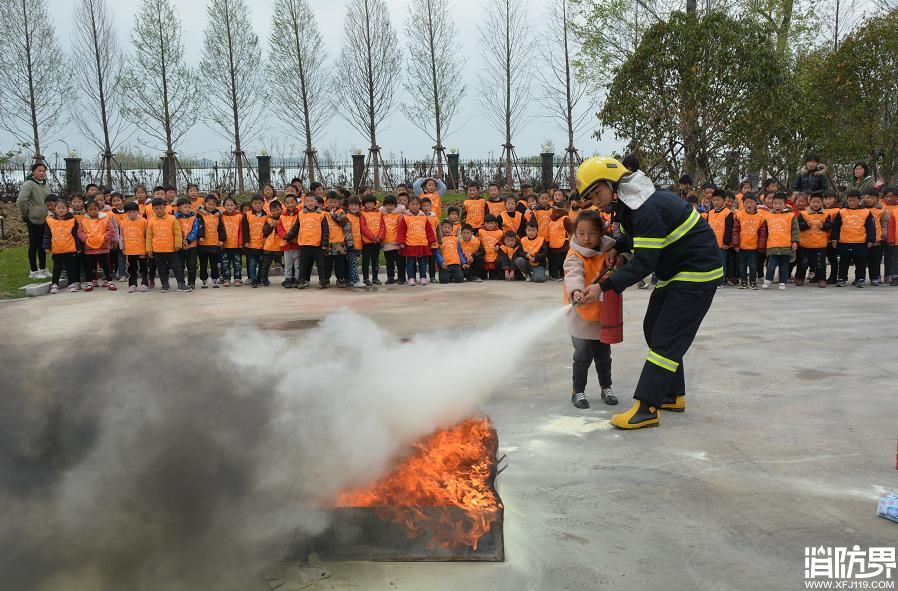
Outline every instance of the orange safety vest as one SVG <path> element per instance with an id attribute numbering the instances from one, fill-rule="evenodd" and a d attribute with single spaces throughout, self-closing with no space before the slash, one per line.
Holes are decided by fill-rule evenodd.
<path id="1" fill-rule="evenodd" d="M 322 234 L 321 223 L 324 218 L 323 212 L 308 212 L 304 211 L 299 214 L 299 220 L 300 226 L 299 230 L 298 243 L 301 246 L 321 246 Z"/>
<path id="2" fill-rule="evenodd" d="M 513 263 L 514 255 L 518 249 L 517 245 L 512 247 L 507 246 L 503 243 L 500 247 L 500 251 L 504 253 L 507 258 Z"/>
<path id="3" fill-rule="evenodd" d="M 342 225 L 339 224 L 335 221 L 331 212 L 327 212 L 326 217 L 329 229 L 329 242 L 333 244 L 341 243 L 345 242 L 345 231 Z M 336 214 L 341 214 L 343 210 L 338 210 L 333 213 Z"/>
<path id="4" fill-rule="evenodd" d="M 707 220 L 713 231 L 717 239 L 718 245 L 721 248 L 724 244 L 725 230 L 727 217 L 733 213 L 729 210 L 725 208 L 719 212 L 712 210 L 708 212 Z"/>
<path id="5" fill-rule="evenodd" d="M 547 240 L 549 239 L 549 226 L 551 219 L 551 210 L 534 210 L 532 213 L 536 216 L 538 223 L 538 234 Z"/>
<path id="6" fill-rule="evenodd" d="M 439 237 L 438 226 L 439 228 L 439 218 L 435 215 L 426 216 L 428 221 L 431 225 L 433 229 L 435 237 Z M 431 248 L 435 248 L 439 245 L 435 242 L 430 245 Z"/>
<path id="7" fill-rule="evenodd" d="M 517 211 L 510 215 L 507 211 L 500 215 L 502 231 L 512 231 L 517 234 L 523 221 L 523 214 Z"/>
<path id="8" fill-rule="evenodd" d="M 170 214 L 165 214 L 161 219 L 154 214 L 148 221 L 148 226 L 152 231 L 152 252 L 167 253 L 176 251 L 181 246 L 175 244 L 173 226 L 175 220 Z"/>
<path id="9" fill-rule="evenodd" d="M 362 210 L 361 215 L 364 219 L 367 228 L 372 235 L 377 236 L 379 233 L 383 220 L 382 214 L 378 211 L 371 212 L 363 211 Z M 375 242 L 363 236 L 363 244 L 371 244 Z"/>
<path id="10" fill-rule="evenodd" d="M 490 214 L 494 216 L 498 216 L 505 211 L 505 207 L 504 200 L 493 202 L 495 201 L 486 201 L 486 206 Z"/>
<path id="11" fill-rule="evenodd" d="M 463 201 L 463 207 L 466 213 L 465 222 L 470 225 L 475 229 L 479 229 L 483 225 L 486 207 L 486 202 L 482 199 L 473 199 Z"/>
<path id="12" fill-rule="evenodd" d="M 204 236 L 200 239 L 199 244 L 202 246 L 210 246 L 217 247 L 222 245 L 219 239 L 218 230 L 220 218 L 220 213 L 217 209 L 215 213 L 204 213 L 200 214 L 203 220 L 204 226 Z"/>
<path id="13" fill-rule="evenodd" d="M 50 215 L 46 220 L 51 233 L 51 254 L 60 254 L 73 253 L 77 251 L 76 241 L 73 232 L 76 222 L 74 218 L 66 220 L 58 220 Z"/>
<path id="14" fill-rule="evenodd" d="M 263 249 L 265 238 L 263 234 L 264 227 L 269 217 L 262 212 L 262 216 L 250 211 L 246 216 L 249 232 L 249 236 L 243 236 L 243 240 L 244 244 L 249 244 L 248 248 L 256 250 Z"/>
<path id="15" fill-rule="evenodd" d="M 286 233 L 289 233 L 295 224 L 298 218 L 298 212 L 293 215 L 289 215 L 286 211 L 280 215 L 279 220 Z M 286 246 L 287 242 L 284 239 L 282 242 L 282 248 Z M 296 240 L 294 238 L 294 243 Z"/>
<path id="16" fill-rule="evenodd" d="M 362 236 L 360 226 L 360 218 L 358 214 L 349 213 L 347 217 L 350 222 L 353 241 L 353 250 L 360 250 L 362 245 Z"/>
<path id="17" fill-rule="evenodd" d="M 767 212 L 765 216 L 768 229 L 767 248 L 787 248 L 792 246 L 792 224 L 794 217 L 793 212 L 785 212 L 779 213 Z"/>
<path id="18" fill-rule="evenodd" d="M 176 217 L 182 232 L 182 239 L 186 240 L 188 235 L 192 229 L 194 222 L 196 218 L 194 215 L 189 217 Z M 198 240 L 193 240 L 187 244 L 187 248 L 192 248 L 198 245 Z"/>
<path id="19" fill-rule="evenodd" d="M 476 237 L 472 237 L 472 239 L 468 241 L 460 240 L 461 247 L 463 252 L 467 258 L 472 258 L 476 252 L 480 249 L 481 241 Z"/>
<path id="20" fill-rule="evenodd" d="M 565 258 L 576 257 L 581 260 L 584 268 L 584 278 L 585 286 L 589 286 L 606 268 L 606 263 L 607 255 L 604 253 L 589 257 L 585 257 L 574 250 L 570 250 Z M 578 314 L 584 321 L 591 322 L 599 322 L 601 315 L 601 301 L 595 301 L 587 304 L 579 304 L 574 307 Z M 567 288 L 564 286 L 564 303 L 567 304 L 571 303 Z"/>
<path id="21" fill-rule="evenodd" d="M 829 216 L 825 211 L 815 212 L 806 210 L 799 213 L 810 227 L 808 230 L 801 230 L 799 245 L 803 248 L 825 248 L 829 240 L 830 232 L 822 229 L 822 225 L 828 220 Z M 819 223 L 821 227 L 814 227 Z"/>
<path id="22" fill-rule="evenodd" d="M 739 237 L 739 248 L 745 250 L 757 250 L 759 245 L 759 232 L 761 227 L 765 220 L 764 215 L 757 211 L 753 214 L 747 213 L 744 209 L 740 209 L 735 214 L 740 226 Z"/>
<path id="23" fill-rule="evenodd" d="M 420 246 L 425 247 L 429 245 L 427 238 L 426 228 L 426 224 L 430 223 L 428 216 L 420 215 L 408 215 L 405 217 L 406 231 L 406 238 L 405 242 L 406 246 Z"/>
<path id="24" fill-rule="evenodd" d="M 864 208 L 853 209 L 843 208 L 839 213 L 841 220 L 841 224 L 839 242 L 854 244 L 861 244 L 866 243 L 867 235 L 865 226 L 867 217 L 871 215 L 869 210 Z"/>
<path id="25" fill-rule="evenodd" d="M 495 248 L 502 240 L 504 233 L 498 228 L 494 230 L 489 230 L 481 229 L 478 235 L 484 248 L 484 261 L 491 264 L 497 260 L 498 254 L 495 249 Z"/>
<path id="26" fill-rule="evenodd" d="M 280 218 L 280 215 L 278 219 L 271 217 L 266 218 L 266 224 L 272 226 L 272 232 L 264 239 L 263 248 L 264 251 L 273 252 L 278 252 L 283 250 L 284 240 L 277 235 L 277 224 Z"/>
<path id="27" fill-rule="evenodd" d="M 223 248 L 228 249 L 235 249 L 243 247 L 239 242 L 239 235 L 240 229 L 243 219 L 243 215 L 238 213 L 234 214 L 227 214 L 223 213 L 221 218 L 224 224 L 226 235 L 225 240 L 223 244 Z"/>
<path id="28" fill-rule="evenodd" d="M 126 217 L 121 224 L 121 229 L 123 241 L 123 251 L 126 256 L 142 256 L 147 254 L 146 247 L 146 230 L 148 223 L 147 218 L 139 217 L 132 221 Z"/>
<path id="29" fill-rule="evenodd" d="M 456 222 L 452 224 L 452 235 L 456 236 L 460 236 L 461 227 L 461 223 Z"/>
<path id="30" fill-rule="evenodd" d="M 432 205 L 432 212 L 439 218 L 441 214 L 441 198 L 439 193 L 421 193 L 421 199 L 426 198 L 430 198 Z"/>
<path id="31" fill-rule="evenodd" d="M 111 210 L 107 212 L 107 216 L 111 215 L 114 220 L 119 227 L 122 221 L 126 216 L 126 212 L 122 211 L 123 212 L 116 212 L 115 210 Z"/>
<path id="32" fill-rule="evenodd" d="M 384 243 L 390 243 L 394 244 L 398 242 L 398 227 L 402 214 L 395 212 L 393 213 L 386 213 L 382 216 L 385 229 L 385 234 Z"/>
<path id="33" fill-rule="evenodd" d="M 872 208 L 867 208 L 870 212 L 874 219 L 875 233 L 875 242 L 880 243 L 883 237 L 883 230 L 881 220 L 884 210 L 885 209 L 879 208 L 874 207 Z"/>
<path id="34" fill-rule="evenodd" d="M 99 218 L 91 218 L 86 216 L 81 220 L 80 224 L 87 236 L 85 243 L 85 248 L 89 250 L 97 250 L 105 247 L 106 243 L 106 233 L 109 222 L 109 217 Z"/>
<path id="35" fill-rule="evenodd" d="M 191 201 L 190 205 L 192 210 L 196 213 L 200 207 L 204 206 L 204 199 L 201 197 L 197 197 L 196 199 L 192 200 Z"/>
<path id="36" fill-rule="evenodd" d="M 521 239 L 521 245 L 525 253 L 535 257 L 545 243 L 545 239 L 538 235 L 536 238 L 531 240 L 528 236 Z M 530 261 L 530 266 L 538 266 L 541 264 L 535 261 Z"/>
<path id="37" fill-rule="evenodd" d="M 548 227 L 549 241 L 549 248 L 556 249 L 564 247 L 565 242 L 568 240 L 568 236 L 564 221 L 570 219 L 566 216 L 563 216 L 555 220 L 550 220 Z"/>
<path id="38" fill-rule="evenodd" d="M 458 246 L 459 240 L 454 237 L 444 237 L 440 249 L 443 260 L 447 265 L 460 265 L 461 262 L 458 250 Z"/>

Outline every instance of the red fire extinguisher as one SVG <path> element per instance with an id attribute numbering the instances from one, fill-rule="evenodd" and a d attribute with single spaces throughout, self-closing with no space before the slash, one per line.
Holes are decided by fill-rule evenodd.
<path id="1" fill-rule="evenodd" d="M 607 344 L 617 344 L 623 342 L 623 302 L 622 295 L 612 289 L 604 292 L 600 312 L 600 341 Z M 608 269 L 593 282 L 598 283 L 614 271 Z"/>

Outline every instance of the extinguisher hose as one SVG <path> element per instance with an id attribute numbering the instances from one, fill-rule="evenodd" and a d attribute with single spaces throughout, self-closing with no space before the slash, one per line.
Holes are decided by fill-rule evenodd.
<path id="1" fill-rule="evenodd" d="M 595 280 L 591 282 L 591 285 L 597 284 L 601 282 L 614 268 L 608 267 L 602 273 L 597 276 Z M 579 302 L 572 302 L 571 306 L 576 307 Z"/>

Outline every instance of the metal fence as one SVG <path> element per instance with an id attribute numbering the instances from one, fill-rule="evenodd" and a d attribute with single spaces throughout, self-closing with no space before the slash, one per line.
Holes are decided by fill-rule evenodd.
<path id="1" fill-rule="evenodd" d="M 202 191 L 213 190 L 234 193 L 239 186 L 237 165 L 234 161 L 185 160 L 178 163 L 177 184 L 182 190 L 189 182 L 198 185 Z M 435 165 L 431 159 L 409 159 L 382 160 L 380 171 L 382 190 L 391 191 L 400 183 L 410 185 L 418 178 L 435 175 Z M 504 185 L 506 163 L 489 159 L 459 159 L 457 186 L 463 187 L 471 181 L 483 186 L 494 180 Z M 111 187 L 130 195 L 138 184 L 151 188 L 162 183 L 162 163 L 154 166 L 113 167 Z M 340 186 L 353 187 L 353 160 L 319 159 L 315 172 L 316 180 L 330 187 Z M 282 189 L 295 177 L 307 184 L 309 174 L 305 160 L 292 158 L 271 158 L 271 181 L 276 189 Z M 28 173 L 27 165 L 9 163 L 0 167 L 0 201 L 15 200 L 19 187 Z M 515 187 L 525 182 L 539 187 L 542 178 L 541 157 L 521 158 L 514 168 L 513 178 Z M 99 161 L 81 160 L 80 165 L 80 186 L 89 184 L 106 185 L 106 175 Z M 258 165 L 250 159 L 242 168 L 245 191 L 252 192 L 259 188 Z M 66 168 L 51 160 L 48 176 L 53 191 L 62 191 L 66 184 Z M 372 185 L 372 171 L 368 168 L 362 184 Z M 553 162 L 554 170 L 561 171 L 562 157 L 555 156 Z M 567 186 L 567 174 L 559 174 L 559 181 L 562 186 Z M 448 164 L 443 162 L 444 178 L 448 178 L 449 170 Z"/>

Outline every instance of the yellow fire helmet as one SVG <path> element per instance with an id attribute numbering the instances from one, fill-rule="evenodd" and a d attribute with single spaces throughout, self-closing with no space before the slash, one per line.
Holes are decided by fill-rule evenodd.
<path id="1" fill-rule="evenodd" d="M 603 182 L 618 183 L 623 176 L 629 172 L 622 163 L 613 158 L 607 157 L 592 157 L 583 161 L 580 165 L 576 173 L 576 185 L 578 193 L 583 197 L 593 190 L 598 183 Z"/>

